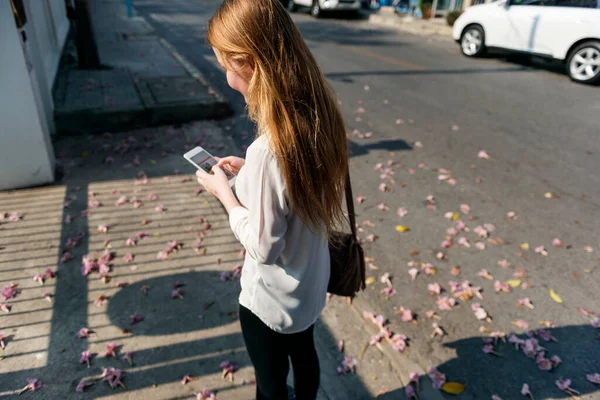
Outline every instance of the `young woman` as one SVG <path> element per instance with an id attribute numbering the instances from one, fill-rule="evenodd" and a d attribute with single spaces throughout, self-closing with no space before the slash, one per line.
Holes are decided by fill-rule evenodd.
<path id="1" fill-rule="evenodd" d="M 211 175 L 199 170 L 197 174 L 198 182 L 221 201 L 229 214 L 231 229 L 247 251 L 241 280 L 240 321 L 247 350 L 255 369 L 258 399 L 284 400 L 288 398 L 286 382 L 290 358 L 294 373 L 296 397 L 300 400 L 316 398 L 319 385 L 319 364 L 313 339 L 313 327 L 325 305 L 330 269 L 328 238 L 334 227 L 343 220 L 342 200 L 347 169 L 347 142 L 343 120 L 334 96 L 323 75 L 295 25 L 279 0 L 224 0 L 209 24 L 206 36 L 227 76 L 228 84 L 244 96 L 250 118 L 257 124 L 257 137 L 247 150 L 246 159 L 228 157 L 221 159 Z M 229 169 L 236 174 L 236 199 L 220 166 Z"/>

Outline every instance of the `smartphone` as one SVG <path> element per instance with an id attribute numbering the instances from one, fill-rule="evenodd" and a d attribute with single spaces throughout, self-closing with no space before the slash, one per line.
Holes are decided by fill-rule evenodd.
<path id="1" fill-rule="evenodd" d="M 202 170 L 212 175 L 212 167 L 217 165 L 217 160 L 209 153 L 203 148 L 198 146 L 184 154 L 184 158 L 192 164 L 197 168 Z M 228 179 L 230 186 L 234 185 L 236 177 L 231 171 L 226 168 L 221 168 L 224 172 Z"/>

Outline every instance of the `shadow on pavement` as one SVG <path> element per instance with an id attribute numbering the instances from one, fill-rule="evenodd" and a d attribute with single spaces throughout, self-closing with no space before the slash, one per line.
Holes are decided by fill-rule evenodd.
<path id="1" fill-rule="evenodd" d="M 412 69 L 398 70 L 383 70 L 347 72 L 333 72 L 325 74 L 327 78 L 336 81 L 340 81 L 348 83 L 353 83 L 354 81 L 351 77 L 375 76 L 392 76 L 415 75 L 446 75 L 491 74 L 503 73 L 526 72 L 533 72 L 533 68 L 523 67 L 507 68 L 485 68 L 457 69 L 441 70 L 437 69 L 433 70 L 416 70 Z"/>
<path id="2" fill-rule="evenodd" d="M 370 151 L 377 150 L 382 150 L 394 152 L 395 151 L 399 151 L 412 150 L 412 146 L 409 145 L 405 140 L 399 139 L 389 139 L 387 140 L 383 140 L 373 143 L 361 145 L 351 140 L 349 141 L 350 153 L 350 157 L 355 157 L 368 154 Z"/>
<path id="3" fill-rule="evenodd" d="M 561 379 L 572 379 L 571 387 L 585 396 L 600 391 L 600 386 L 587 381 L 586 375 L 600 372 L 597 355 L 600 350 L 600 344 L 597 331 L 588 324 L 561 327 L 547 329 L 534 337 L 544 349 L 546 359 L 556 355 L 562 359 L 562 363 L 550 371 L 543 371 L 538 368 L 535 357 L 529 358 L 522 349 L 516 350 L 513 344 L 499 342 L 494 348 L 501 356 L 487 354 L 482 351 L 485 337 L 474 337 L 444 344 L 456 351 L 456 357 L 437 366 L 438 370 L 446 374 L 449 380 L 466 384 L 466 390 L 459 398 L 466 399 L 488 399 L 494 394 L 505 400 L 521 398 L 521 389 L 524 383 L 528 384 L 535 399 L 540 400 L 548 399 L 571 398 L 566 392 L 559 390 L 554 381 Z M 394 399 L 403 398 L 404 388 L 382 395 L 381 399 Z M 528 335 L 518 335 L 522 340 L 529 339 Z M 551 337 L 550 341 L 543 340 L 545 335 Z"/>
<path id="4" fill-rule="evenodd" d="M 246 398 L 239 392 L 252 393 L 252 368 L 246 353 L 237 318 L 238 280 L 221 282 L 220 275 L 231 271 L 241 262 L 240 245 L 229 231 L 227 217 L 219 204 L 208 195 L 194 192 L 199 187 L 190 174 L 194 171 L 180 155 L 197 142 L 217 155 L 223 155 L 222 139 L 207 122 L 179 127 L 172 126 L 106 135 L 59 137 L 55 142 L 55 151 L 64 173 L 63 179 L 50 186 L 0 194 L 2 210 L 23 212 L 23 220 L 0 225 L 0 288 L 14 282 L 19 284 L 16 298 L 5 301 L 13 305 L 10 313 L 0 313 L 0 329 L 7 337 L 0 373 L 0 397 L 10 396 L 27 384 L 26 378 L 40 379 L 45 385 L 39 392 L 25 394 L 23 398 L 96 398 L 104 396 L 140 396 L 148 398 L 188 398 L 206 386 L 222 394 L 222 398 Z M 344 356 L 337 349 L 337 341 L 326 327 L 319 322 L 318 326 L 324 382 L 339 379 L 339 386 L 349 382 L 335 377 L 335 371 Z M 80 395 L 74 390 L 81 378 L 99 374 L 103 366 L 123 369 L 128 391 L 114 390 L 101 381 Z M 101 257 L 106 251 L 112 254 L 106 280 L 97 271 L 82 277 L 82 256 Z M 219 363 L 228 359 L 241 367 L 233 384 L 221 379 Z M 184 246 L 161 261 L 156 255 L 175 239 Z M 358 400 L 368 395 L 368 391 L 356 375 L 351 383 Z M 56 278 L 47 278 L 43 287 L 31 279 L 48 268 L 57 272 Z M 90 368 L 78 362 L 84 349 L 94 353 Z M 118 347 L 118 358 L 104 357 L 106 345 L 114 342 Z M 175 282 L 185 283 L 181 290 L 184 299 L 171 298 Z M 95 332 L 86 340 L 74 336 L 84 326 Z M 183 386 L 178 382 L 187 374 L 200 380 Z M 137 311 L 145 320 L 131 326 L 130 318 Z M 121 357 L 133 350 L 133 367 Z M 191 247 L 199 238 L 202 242 L 198 253 Z M 71 261 L 59 262 L 67 250 Z M 121 196 L 128 196 L 123 205 L 115 204 Z M 127 238 L 136 238 L 136 245 L 126 245 Z M 51 293 L 51 304 L 44 299 L 44 293 Z M 108 225 L 106 234 L 97 229 L 104 224 Z M 76 244 L 67 249 L 67 243 L 76 239 Z M 134 260 L 125 260 L 129 252 Z M 159 204 L 165 211 L 156 211 Z"/>

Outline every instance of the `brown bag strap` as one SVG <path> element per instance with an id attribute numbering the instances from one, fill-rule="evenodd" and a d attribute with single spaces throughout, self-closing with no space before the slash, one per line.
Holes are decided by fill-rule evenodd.
<path id="1" fill-rule="evenodd" d="M 349 170 L 349 166 L 348 171 L 346 176 L 345 193 L 347 209 L 349 216 L 349 221 L 351 228 L 352 235 L 357 239 L 356 221 L 355 217 L 354 202 L 352 191 L 350 175 Z"/>

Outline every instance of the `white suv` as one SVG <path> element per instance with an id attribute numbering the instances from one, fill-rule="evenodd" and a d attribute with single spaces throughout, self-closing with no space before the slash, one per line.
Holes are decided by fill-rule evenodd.
<path id="1" fill-rule="evenodd" d="M 323 12 L 332 11 L 343 11 L 357 13 L 361 10 L 361 0 L 289 0 L 288 5 L 288 10 L 292 12 L 296 11 L 300 6 L 305 7 L 310 7 L 311 13 L 313 17 L 318 18 L 322 16 Z"/>
<path id="2" fill-rule="evenodd" d="M 567 72 L 571 79 L 577 82 L 591 84 L 600 82 L 600 0 L 508 0 L 468 7 L 454 24 L 453 33 L 454 39 L 459 42 L 464 56 L 475 57 L 483 55 L 487 48 L 497 48 L 559 60 L 565 62 Z"/>

